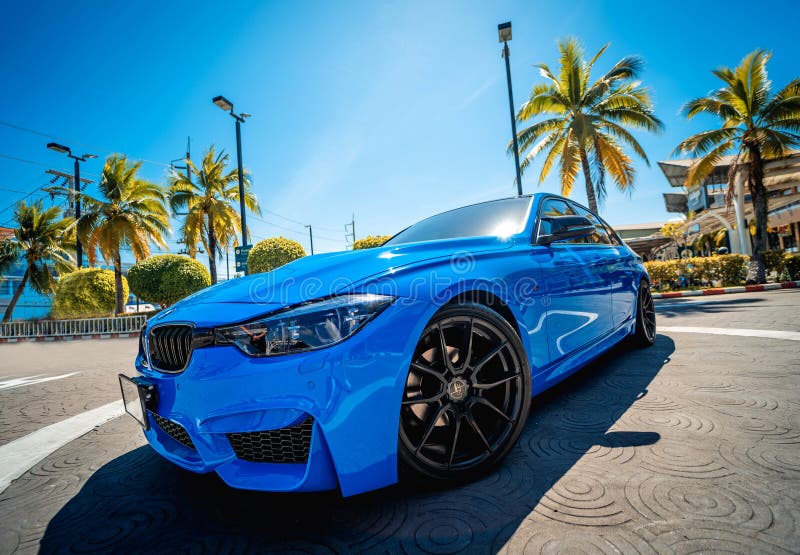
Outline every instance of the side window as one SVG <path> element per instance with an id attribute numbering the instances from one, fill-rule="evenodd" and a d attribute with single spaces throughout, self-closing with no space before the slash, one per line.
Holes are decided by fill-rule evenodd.
<path id="1" fill-rule="evenodd" d="M 548 198 L 543 201 L 543 204 L 540 210 L 540 217 L 551 217 L 569 215 L 576 215 L 576 213 L 571 206 L 561 199 L 553 198 Z M 541 235 L 546 235 L 551 233 L 551 227 L 548 221 L 540 219 L 538 233 Z"/>
<path id="2" fill-rule="evenodd" d="M 577 205 L 570 203 L 577 215 L 583 216 L 590 220 L 595 225 L 595 232 L 593 235 L 572 240 L 573 243 L 604 245 L 612 245 L 613 241 L 608 230 L 600 219 L 592 213 L 585 209 Z"/>

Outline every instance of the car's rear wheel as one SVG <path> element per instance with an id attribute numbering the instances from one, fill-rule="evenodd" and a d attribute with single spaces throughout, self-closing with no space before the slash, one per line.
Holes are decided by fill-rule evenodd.
<path id="1" fill-rule="evenodd" d="M 530 406 L 531 378 L 526 356 L 520 340 L 514 328 L 496 312 L 482 305 L 469 303 L 445 308 L 436 315 L 424 330 L 415 350 L 409 371 L 402 401 L 399 436 L 399 455 L 401 468 L 419 477 L 446 482 L 468 480 L 483 474 L 500 461 L 514 446 L 524 426 Z"/>
<path id="2" fill-rule="evenodd" d="M 654 304 L 649 284 L 645 279 L 640 282 L 638 293 L 635 332 L 632 338 L 633 342 L 636 346 L 648 347 L 654 344 L 656 336 L 656 318 Z"/>

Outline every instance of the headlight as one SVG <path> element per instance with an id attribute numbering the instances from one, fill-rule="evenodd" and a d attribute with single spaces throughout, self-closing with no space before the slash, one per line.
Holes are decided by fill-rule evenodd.
<path id="1" fill-rule="evenodd" d="M 251 356 L 272 356 L 317 349 L 335 344 L 349 337 L 394 301 L 394 297 L 370 294 L 354 294 L 339 296 L 303 305 L 241 324 L 215 329 L 215 344 L 220 345 L 235 345 L 245 353 Z"/>

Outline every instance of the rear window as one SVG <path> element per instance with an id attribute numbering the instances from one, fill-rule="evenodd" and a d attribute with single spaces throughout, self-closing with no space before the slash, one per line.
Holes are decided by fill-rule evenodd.
<path id="1" fill-rule="evenodd" d="M 525 228 L 526 218 L 531 201 L 531 197 L 521 197 L 487 202 L 456 209 L 436 215 L 421 221 L 402 231 L 385 243 L 385 245 L 392 245 L 422 241 L 469 237 L 493 236 L 504 237 L 519 233 Z"/>

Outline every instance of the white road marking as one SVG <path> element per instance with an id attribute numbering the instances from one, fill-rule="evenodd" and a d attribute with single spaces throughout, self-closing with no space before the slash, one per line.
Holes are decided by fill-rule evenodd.
<path id="1" fill-rule="evenodd" d="M 56 376 L 44 377 L 43 378 L 38 375 L 1 381 L 0 382 L 0 390 L 20 387 L 62 379 L 78 374 L 79 372 L 70 373 Z"/>
<path id="2" fill-rule="evenodd" d="M 664 332 L 687 333 L 709 334 L 748 337 L 757 337 L 788 340 L 795 341 L 800 341 L 800 332 L 796 332 L 772 330 L 744 329 L 738 328 L 725 328 L 691 327 L 681 326 L 665 327 L 659 326 L 657 331 Z"/>
<path id="3" fill-rule="evenodd" d="M 63 446 L 89 432 L 95 427 L 103 424 L 119 416 L 124 413 L 123 402 L 119 400 L 85 412 L 62 421 L 48 426 L 22 437 L 0 447 L 0 493 L 6 489 L 10 483 L 36 464 Z"/>

